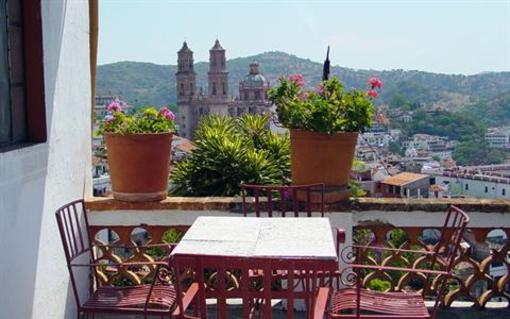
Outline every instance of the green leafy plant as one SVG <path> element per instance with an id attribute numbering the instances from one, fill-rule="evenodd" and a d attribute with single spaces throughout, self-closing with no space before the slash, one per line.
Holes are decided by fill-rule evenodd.
<path id="1" fill-rule="evenodd" d="M 108 111 L 104 119 L 100 124 L 96 134 L 99 135 L 104 135 L 104 133 L 131 134 L 163 133 L 174 132 L 175 130 L 175 114 L 166 107 L 162 107 L 158 110 L 153 107 L 146 107 L 137 111 L 132 114 L 128 114 L 123 112 L 121 103 L 117 100 L 113 100 L 107 108 Z"/>
<path id="2" fill-rule="evenodd" d="M 384 291 L 389 291 L 391 287 L 391 282 L 375 278 L 376 279 L 372 279 L 368 284 L 368 288 L 372 290 L 386 292 Z"/>
<path id="3" fill-rule="evenodd" d="M 165 243 L 170 244 L 174 244 L 180 242 L 180 241 L 184 235 L 182 232 L 174 228 L 172 228 L 166 231 L 165 231 L 162 237 L 162 242 Z M 154 258 L 159 259 L 166 256 L 168 252 L 164 249 L 160 247 L 151 247 L 146 249 L 145 253 Z"/>
<path id="4" fill-rule="evenodd" d="M 345 91 L 340 80 L 335 77 L 331 79 L 320 82 L 315 91 L 305 90 L 302 75 L 291 75 L 288 79 L 280 78 L 277 85 L 268 91 L 268 96 L 271 102 L 275 103 L 279 121 L 286 127 L 290 129 L 300 129 L 331 134 L 339 132 L 362 132 L 371 125 L 371 120 L 373 112 L 373 105 L 371 99 L 377 97 L 376 89 L 382 87 L 382 82 L 374 77 L 368 81 L 372 88 L 365 92 L 359 90 Z"/>
<path id="5" fill-rule="evenodd" d="M 290 180 L 290 144 L 288 135 L 282 135 L 271 132 L 268 127 L 270 116 L 247 115 L 237 118 L 224 116 L 210 115 L 202 118 L 195 133 L 195 142 L 197 147 L 191 157 L 177 164 L 171 176 L 171 194 L 193 196 L 232 196 L 240 193 L 240 184 L 244 183 L 267 184 L 288 184 Z"/>

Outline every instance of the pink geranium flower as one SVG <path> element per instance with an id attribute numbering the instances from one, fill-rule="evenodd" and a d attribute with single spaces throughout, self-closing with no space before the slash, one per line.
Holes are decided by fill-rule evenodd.
<path id="1" fill-rule="evenodd" d="M 304 86 L 304 82 L 303 77 L 301 74 L 291 74 L 293 75 L 289 75 L 288 79 L 292 82 L 296 83 L 299 87 L 303 87 Z"/>
<path id="2" fill-rule="evenodd" d="M 166 107 L 161 107 L 159 111 L 159 113 L 168 119 L 172 121 L 174 121 L 176 117 L 175 116 L 175 115 L 171 110 Z"/>
<path id="3" fill-rule="evenodd" d="M 316 88 L 316 91 L 317 93 L 322 95 L 323 93 L 324 95 L 324 82 L 323 84 L 322 82 L 318 84 Z"/>
<path id="4" fill-rule="evenodd" d="M 304 92 L 300 94 L 299 98 L 303 101 L 307 100 L 309 98 L 309 94 L 308 92 Z"/>
<path id="5" fill-rule="evenodd" d="M 122 108 L 119 100 L 118 99 L 114 99 L 107 107 L 108 112 L 122 112 Z"/>

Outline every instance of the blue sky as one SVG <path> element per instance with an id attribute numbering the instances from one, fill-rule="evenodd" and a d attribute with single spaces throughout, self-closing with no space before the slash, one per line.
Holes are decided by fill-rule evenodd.
<path id="1" fill-rule="evenodd" d="M 112 0 L 100 0 L 99 41 L 99 64 L 128 60 L 168 64 L 176 64 L 176 53 L 185 39 L 195 54 L 195 61 L 207 61 L 208 52 L 217 36 L 227 52 L 227 58 L 243 57 L 267 51 L 278 50 L 316 61 L 323 61 L 327 44 L 331 45 L 331 64 L 360 69 L 414 69 L 434 72 L 472 74 L 485 71 L 510 71 L 510 0 L 476 1 L 455 0 L 443 1 L 430 0 L 418 1 L 339 1 L 218 1 Z"/>

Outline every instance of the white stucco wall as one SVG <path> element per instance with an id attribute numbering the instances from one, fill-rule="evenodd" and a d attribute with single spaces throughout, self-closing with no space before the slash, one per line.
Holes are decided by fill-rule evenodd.
<path id="1" fill-rule="evenodd" d="M 448 189 L 448 194 L 453 195 L 462 195 L 470 197 L 493 199 L 510 199 L 510 185 L 508 184 L 499 183 L 488 181 L 475 180 L 471 179 L 442 176 L 436 176 L 436 184 L 444 186 L 447 185 Z M 468 185 L 468 189 L 466 191 L 466 184 Z M 487 186 L 487 192 L 484 191 Z"/>
<path id="2" fill-rule="evenodd" d="M 33 318 L 41 319 L 76 318 L 75 307 L 64 257 L 54 215 L 55 209 L 67 202 L 83 197 L 85 181 L 90 178 L 90 94 L 88 1 L 42 0 L 45 98 L 48 142 L 0 154 L 0 251 L 3 255 L 0 259 L 0 318 L 18 319 Z M 85 292 L 89 281 L 82 280 L 82 288 Z"/>

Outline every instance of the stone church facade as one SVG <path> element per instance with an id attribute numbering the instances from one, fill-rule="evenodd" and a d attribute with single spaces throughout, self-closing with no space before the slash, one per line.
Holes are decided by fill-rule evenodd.
<path id="1" fill-rule="evenodd" d="M 193 51 L 188 47 L 186 41 L 178 52 L 178 69 L 176 75 L 176 88 L 177 96 L 179 135 L 192 140 L 196 128 L 201 117 L 208 114 L 239 116 L 246 113 L 257 114 L 262 114 L 270 112 L 271 108 L 266 92 L 269 87 L 269 83 L 264 76 L 259 73 L 259 66 L 257 62 L 249 64 L 249 72 L 239 84 L 239 97 L 229 96 L 228 73 L 226 63 L 225 49 L 220 44 L 217 39 L 210 51 L 207 94 L 204 94 L 204 90 L 196 86 L 196 74 L 194 70 Z"/>

